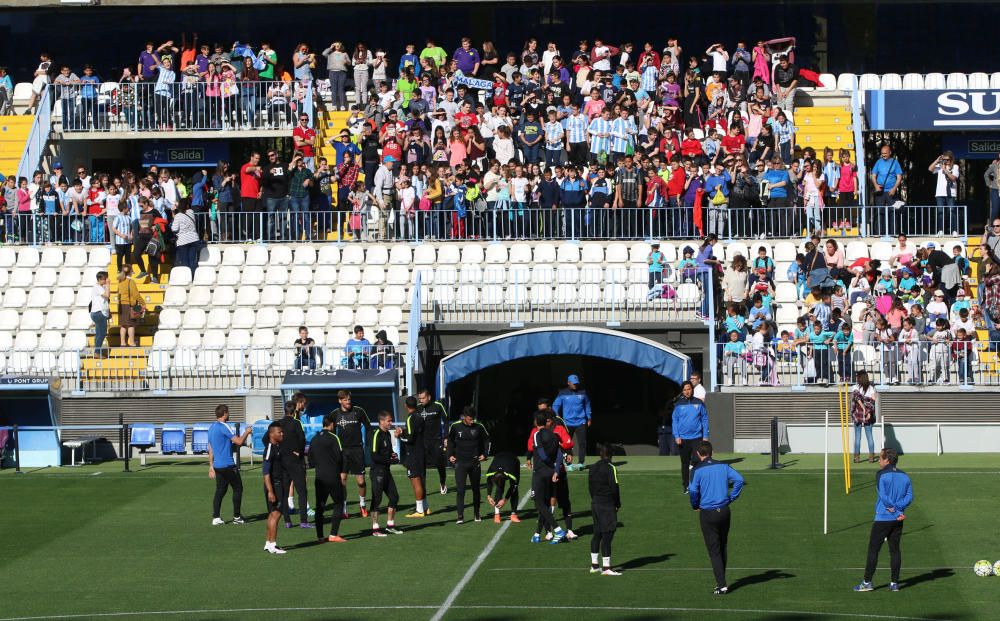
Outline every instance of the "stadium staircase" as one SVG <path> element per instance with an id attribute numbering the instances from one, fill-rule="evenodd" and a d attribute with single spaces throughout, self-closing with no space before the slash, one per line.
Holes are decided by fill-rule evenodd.
<path id="1" fill-rule="evenodd" d="M 30 133 L 32 124 L 34 120 L 34 116 L 13 115 L 0 117 L 0 170 L 9 175 L 16 174 L 24 151 L 26 142 Z"/>
<path id="2" fill-rule="evenodd" d="M 979 354 L 980 372 L 985 382 L 994 383 L 1000 375 L 1000 358 L 997 351 L 985 347 Z M 974 303 L 979 304 L 978 296 L 979 262 L 970 262 L 970 284 Z M 977 324 L 977 340 L 985 342 L 990 340 L 989 331 L 981 327 Z M 981 241 L 981 236 L 970 236 L 968 240 L 967 249 L 979 248 Z"/>
<path id="3" fill-rule="evenodd" d="M 124 346 L 121 341 L 117 299 L 119 283 L 117 265 L 113 255 L 107 269 L 109 275 L 111 295 L 111 318 L 108 325 L 107 348 L 102 355 L 86 355 L 81 357 L 81 379 L 84 389 L 92 388 L 87 384 L 102 384 L 112 379 L 131 380 L 138 380 L 146 370 L 147 358 L 145 354 L 137 355 L 134 349 Z M 152 346 L 169 280 L 170 264 L 163 264 L 161 268 L 160 283 L 137 282 L 138 289 L 144 300 L 147 310 L 145 316 L 135 328 L 137 346 L 147 348 Z M 89 334 L 87 340 L 89 348 L 94 346 L 94 335 Z M 133 264 L 133 274 L 141 273 L 141 266 Z"/>
<path id="4" fill-rule="evenodd" d="M 317 126 L 320 130 L 320 142 L 319 155 L 327 158 L 332 165 L 336 156 L 335 150 L 328 144 L 331 139 L 336 139 L 342 129 L 346 129 L 350 112 L 344 111 L 325 111 L 320 113 L 320 118 Z"/>

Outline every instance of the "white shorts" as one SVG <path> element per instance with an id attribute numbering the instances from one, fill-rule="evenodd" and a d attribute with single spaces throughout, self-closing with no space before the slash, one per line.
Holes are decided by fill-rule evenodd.
<path id="1" fill-rule="evenodd" d="M 38 76 L 33 79 L 32 85 L 32 90 L 35 95 L 40 95 L 47 86 L 49 82 L 47 76 Z"/>

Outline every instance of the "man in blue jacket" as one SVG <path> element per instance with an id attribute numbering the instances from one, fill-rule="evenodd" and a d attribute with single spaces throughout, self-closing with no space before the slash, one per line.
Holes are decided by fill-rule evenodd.
<path id="1" fill-rule="evenodd" d="M 690 478 L 690 468 L 694 465 L 693 454 L 698 444 L 702 441 L 707 441 L 709 437 L 709 426 L 707 410 L 703 402 L 693 396 L 694 388 L 690 381 L 685 381 L 682 386 L 681 395 L 676 398 L 672 414 L 672 432 L 680 451 L 682 483 L 685 495 L 687 494 Z"/>
<path id="2" fill-rule="evenodd" d="M 708 441 L 701 441 L 697 447 L 698 465 L 694 467 L 689 489 L 690 501 L 693 509 L 699 512 L 699 518 L 704 540 L 708 551 L 717 585 L 713 593 L 720 595 L 728 594 L 728 589 L 725 573 L 728 558 L 727 548 L 731 517 L 729 505 L 740 496 L 744 483 L 743 477 L 728 464 L 717 462 L 712 459 L 713 447 Z"/>
<path id="3" fill-rule="evenodd" d="M 576 455 L 575 463 L 569 465 L 568 468 L 574 470 L 582 470 L 585 459 L 586 449 L 586 432 L 591 423 L 591 404 L 585 389 L 579 388 L 580 378 L 574 374 L 567 378 L 567 387 L 560 391 L 552 405 L 552 409 L 564 420 L 568 432 L 575 445 Z"/>
<path id="4" fill-rule="evenodd" d="M 887 448 L 881 450 L 879 460 L 880 469 L 876 475 L 877 498 L 874 521 L 871 529 L 866 566 L 863 581 L 854 587 L 855 592 L 873 591 L 872 579 L 877 565 L 878 556 L 884 541 L 888 541 L 890 553 L 891 573 L 889 591 L 898 591 L 901 562 L 900 542 L 905 518 L 904 512 L 912 502 L 913 496 L 911 481 L 908 475 L 897 468 L 898 455 L 895 449 Z"/>

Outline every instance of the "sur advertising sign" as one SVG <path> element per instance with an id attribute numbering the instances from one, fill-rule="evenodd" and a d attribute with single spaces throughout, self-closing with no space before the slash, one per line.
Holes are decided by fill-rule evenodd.
<path id="1" fill-rule="evenodd" d="M 867 91 L 865 102 L 865 112 L 868 130 L 930 131 L 985 130 L 1000 130 L 1000 89 L 980 89 L 974 90 L 896 90 Z"/>

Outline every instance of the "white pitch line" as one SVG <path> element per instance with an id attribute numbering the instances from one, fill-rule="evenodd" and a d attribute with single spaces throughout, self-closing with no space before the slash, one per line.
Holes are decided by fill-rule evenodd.
<path id="1" fill-rule="evenodd" d="M 865 567 L 837 567 L 833 568 L 827 567 L 801 568 L 789 567 L 726 567 L 727 571 L 863 571 Z M 487 570 L 493 572 L 504 572 L 515 571 L 519 572 L 542 571 L 578 571 L 583 572 L 588 571 L 588 567 L 510 567 L 494 568 Z M 712 571 L 712 567 L 676 567 L 672 568 L 642 568 L 624 569 L 623 571 L 629 573 L 636 571 L 653 572 L 685 572 L 689 571 L 708 572 Z M 971 566 L 951 567 L 938 566 L 930 567 L 906 567 L 907 570 L 918 571 L 949 570 L 970 570 Z M 876 571 L 883 572 L 888 572 L 889 568 L 878 567 Z"/>
<path id="2" fill-rule="evenodd" d="M 411 610 L 436 609 L 435 605 L 409 605 L 379 606 L 353 606 L 307 607 L 259 608 L 224 609 L 166 610 L 150 611 L 87 613 L 39 616 L 8 617 L 0 619 L 0 621 L 49 621 L 61 619 L 138 617 L 159 616 L 196 615 L 210 613 L 214 615 L 221 615 L 266 612 L 320 612 L 362 610 Z"/>
<path id="3" fill-rule="evenodd" d="M 634 612 L 696 612 L 781 615 L 798 615 L 814 617 L 841 618 L 845 617 L 891 621 L 948 621 L 944 619 L 860 613 L 848 613 L 763 609 L 740 609 L 677 607 L 592 606 L 508 606 L 497 604 L 493 605 L 452 605 L 451 610 L 540 610 L 573 611 Z M 282 612 L 318 612 L 396 610 L 431 610 L 438 607 L 431 605 L 410 605 L 378 606 L 291 607 L 225 609 L 207 609 L 116 612 L 12 617 L 0 618 L 0 621 L 48 621 L 89 618 L 112 618 L 197 615 L 211 614 L 221 616 L 251 613 Z"/>
<path id="4" fill-rule="evenodd" d="M 778 615 L 798 615 L 810 617 L 822 617 L 837 618 L 874 619 L 898 621 L 949 621 L 945 619 L 861 613 L 849 613 L 764 609 L 742 609 L 678 607 L 588 606 L 507 606 L 499 604 L 490 606 L 475 606 L 471 605 L 455 606 L 455 610 L 537 610 L 631 612 L 697 612 L 755 614 Z"/>
<path id="5" fill-rule="evenodd" d="M 493 550 L 512 522 L 508 520 L 502 525 L 463 576 L 461 580 L 457 583 L 435 614 L 431 617 L 430 621 L 440 621 L 443 617 L 453 606 L 454 602 L 470 581 L 478 569 Z M 519 502 L 517 509 L 520 511 L 526 503 L 531 493 L 526 493 Z"/>

